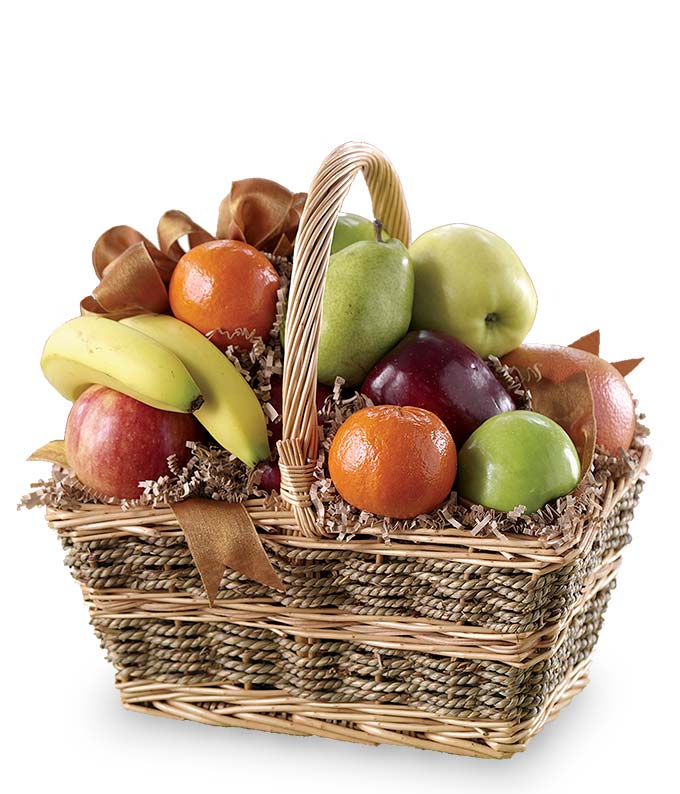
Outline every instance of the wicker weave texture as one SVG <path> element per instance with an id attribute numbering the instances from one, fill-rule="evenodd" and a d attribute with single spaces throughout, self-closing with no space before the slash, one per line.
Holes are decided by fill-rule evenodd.
<path id="1" fill-rule="evenodd" d="M 397 652 L 376 654 L 374 650 L 357 645 L 347 656 L 358 675 L 346 686 L 344 697 L 318 698 L 296 695 L 295 669 L 302 659 L 315 660 L 307 648 L 291 644 L 285 690 L 268 686 L 277 673 L 263 661 L 260 672 L 245 686 L 227 681 L 184 683 L 163 682 L 155 669 L 147 679 L 127 678 L 123 670 L 116 680 L 125 706 L 139 710 L 203 722 L 214 725 L 242 727 L 371 743 L 391 743 L 483 757 L 505 758 L 524 749 L 529 739 L 585 686 L 590 653 L 595 644 L 613 582 L 590 598 L 581 612 L 575 615 L 556 654 L 526 670 L 420 654 Z M 242 682 L 255 667 L 251 653 L 257 656 L 256 641 L 244 631 L 237 632 L 231 629 L 209 639 L 207 645 L 226 641 L 224 655 L 231 658 L 231 678 Z M 260 637 L 258 646 L 264 661 L 267 657 L 267 640 Z M 202 631 L 194 623 L 191 632 Z M 168 646 L 174 642 L 166 635 Z"/>
<path id="2" fill-rule="evenodd" d="M 486 720 L 461 720 L 437 717 L 427 712 L 371 702 L 360 702 L 331 704 L 305 701 L 278 690 L 245 689 L 227 684 L 212 684 L 189 686 L 166 684 L 152 681 L 117 682 L 123 703 L 127 709 L 178 719 L 188 719 L 210 725 L 224 727 L 238 727 L 303 736 L 312 735 L 362 744 L 391 744 L 485 758 L 504 759 L 523 751 L 530 739 L 587 685 L 590 660 L 586 659 L 573 668 L 547 699 L 543 708 L 534 718 L 520 724 Z"/>
<path id="3" fill-rule="evenodd" d="M 621 497 L 584 555 L 558 569 L 539 574 L 409 556 L 372 560 L 336 542 L 333 550 L 288 547 L 265 535 L 265 542 L 288 591 L 284 595 L 250 582 L 234 572 L 226 573 L 215 607 L 208 605 L 182 535 L 171 526 L 152 530 L 118 527 L 102 538 L 87 539 L 91 529 L 78 529 L 68 517 L 56 520 L 67 554 L 66 560 L 90 605 L 93 626 L 116 669 L 123 693 L 136 682 L 152 682 L 193 691 L 193 687 L 226 686 L 245 691 L 278 691 L 300 703 L 334 704 L 371 703 L 428 715 L 427 719 L 502 723 L 510 733 L 548 717 L 555 693 L 565 684 L 594 648 L 641 486 L 640 481 Z M 393 593 L 379 582 L 395 580 Z M 378 607 L 371 594 L 385 596 Z"/>
<path id="4" fill-rule="evenodd" d="M 371 702 L 402 706 L 440 717 L 519 723 L 537 715 L 551 692 L 565 677 L 570 669 L 587 657 L 594 646 L 612 585 L 611 580 L 574 614 L 551 655 L 525 668 L 499 662 L 459 658 L 440 654 L 394 648 L 382 648 L 373 641 L 336 640 L 289 635 L 277 636 L 271 629 L 250 627 L 228 622 L 93 616 L 94 628 L 119 671 L 118 681 L 151 680 L 188 686 L 207 683 L 227 683 L 258 689 L 279 689 L 305 701 L 331 703 Z"/>
<path id="5" fill-rule="evenodd" d="M 262 536 L 272 563 L 287 589 L 283 595 L 231 571 L 225 574 L 220 593 L 227 599 L 247 599 L 267 603 L 284 610 L 312 610 L 341 608 L 346 613 L 369 616 L 406 616 L 515 634 L 535 632 L 562 619 L 582 593 L 585 582 L 606 555 L 619 552 L 628 541 L 627 526 L 637 494 L 634 488 L 607 518 L 587 554 L 541 575 L 513 568 L 508 569 L 419 556 L 415 553 L 392 557 L 370 551 L 363 552 L 339 542 L 330 542 L 322 549 L 286 545 L 285 539 Z M 62 536 L 67 555 L 66 562 L 80 583 L 98 592 L 120 588 L 157 593 L 179 592 L 191 594 L 201 603 L 204 590 L 183 535 L 176 531 L 131 535 L 122 530 L 107 539 L 83 541 L 69 533 Z"/>

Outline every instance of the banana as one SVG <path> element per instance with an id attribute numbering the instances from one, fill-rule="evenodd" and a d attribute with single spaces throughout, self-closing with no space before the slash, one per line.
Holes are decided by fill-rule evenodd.
<path id="1" fill-rule="evenodd" d="M 193 412 L 204 402 L 199 389 L 184 365 L 176 355 L 141 332 L 104 317 L 81 316 L 67 322 L 58 328 L 48 339 L 41 358 L 41 367 L 48 381 L 66 398 L 73 401 L 90 385 L 99 384 L 115 389 L 155 408 L 182 413 Z"/>
<path id="2" fill-rule="evenodd" d="M 269 447 L 265 416 L 256 395 L 242 376 L 224 354 L 200 332 L 187 324 L 169 315 L 149 315 L 130 317 L 119 321 L 125 326 L 145 334 L 168 348 L 183 362 L 197 383 L 204 398 L 204 403 L 194 414 L 219 444 L 250 466 L 269 456 Z"/>

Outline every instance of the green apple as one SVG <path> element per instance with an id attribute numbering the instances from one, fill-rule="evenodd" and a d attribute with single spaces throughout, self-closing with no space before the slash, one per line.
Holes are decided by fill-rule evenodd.
<path id="1" fill-rule="evenodd" d="M 527 411 L 512 411 L 491 417 L 475 430 L 460 450 L 458 461 L 458 494 L 467 500 L 501 511 L 510 511 L 519 505 L 524 505 L 527 513 L 533 513 L 550 501 L 571 492 L 580 481 L 580 460 L 573 443 L 565 431 L 554 421 L 538 413 Z"/>
<path id="2" fill-rule="evenodd" d="M 491 355 L 502 356 L 520 345 L 533 325 L 537 308 L 537 298 L 533 283 L 514 250 L 499 236 L 478 227 L 462 224 L 452 224 L 433 229 L 421 235 L 410 248 L 415 274 L 415 292 L 412 328 L 446 332 L 461 341 L 483 358 Z"/>
<path id="3" fill-rule="evenodd" d="M 341 213 L 336 223 L 333 235 L 331 247 L 331 254 L 334 254 L 343 249 L 356 242 L 363 241 L 374 241 L 376 234 L 373 221 L 359 215 L 348 213 Z M 387 235 L 383 233 L 383 239 L 389 239 Z"/>
<path id="4" fill-rule="evenodd" d="M 386 241 L 359 241 L 345 248 L 330 257 L 323 303 L 318 360 L 318 380 L 332 387 L 337 375 L 345 379 L 346 385 L 354 387 L 360 385 L 368 372 L 407 332 L 411 321 L 414 287 L 413 269 L 406 247 L 397 239 Z"/>

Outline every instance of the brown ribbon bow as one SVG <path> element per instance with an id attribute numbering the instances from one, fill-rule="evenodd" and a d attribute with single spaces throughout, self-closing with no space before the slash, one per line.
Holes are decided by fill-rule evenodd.
<path id="1" fill-rule="evenodd" d="M 230 194 L 221 203 L 218 220 L 217 233 L 218 238 L 241 240 L 248 243 L 261 250 L 280 256 L 291 256 L 301 215 L 306 199 L 306 193 L 292 194 L 280 185 L 269 180 L 254 178 L 233 182 Z"/>
<path id="2" fill-rule="evenodd" d="M 247 179 L 232 183 L 231 191 L 220 205 L 216 237 L 179 210 L 170 210 L 161 217 L 157 228 L 158 246 L 130 226 L 116 226 L 103 233 L 95 244 L 92 256 L 94 269 L 101 281 L 91 294 L 80 302 L 81 313 L 102 315 L 115 319 L 146 312 L 163 313 L 169 311 L 168 286 L 175 265 L 186 251 L 179 242 L 186 237 L 189 248 L 216 239 L 230 239 L 241 240 L 263 251 L 282 256 L 291 256 L 300 218 L 306 197 L 305 193 L 293 193 L 277 183 L 263 179 Z"/>

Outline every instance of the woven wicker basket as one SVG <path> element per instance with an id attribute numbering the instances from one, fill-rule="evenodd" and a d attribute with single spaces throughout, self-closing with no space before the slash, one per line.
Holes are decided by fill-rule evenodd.
<path id="1" fill-rule="evenodd" d="M 77 511 L 48 510 L 49 525 L 56 529 L 67 552 L 66 561 L 81 586 L 96 633 L 117 671 L 116 681 L 124 705 L 130 709 L 222 726 L 236 726 L 369 743 L 390 743 L 491 758 L 504 758 L 524 749 L 528 740 L 586 685 L 590 658 L 616 576 L 649 452 L 643 447 L 637 470 L 616 481 L 609 481 L 602 497 L 572 530 L 569 541 L 557 546 L 531 536 L 479 537 L 462 528 L 418 528 L 384 542 L 379 528 L 368 528 L 348 542 L 320 534 L 310 493 L 317 450 L 316 350 L 325 275 L 334 223 L 356 173 L 364 172 L 376 212 L 392 235 L 409 243 L 410 223 L 399 180 L 388 161 L 370 145 L 349 144 L 335 150 L 323 164 L 310 189 L 297 240 L 287 315 L 283 439 L 279 444 L 283 496 L 290 510 L 270 510 L 260 498 L 245 503 L 286 591 L 282 594 L 227 570 L 214 606 L 209 605 L 183 534 L 170 507 L 123 510 L 106 505 L 84 505 Z"/>

